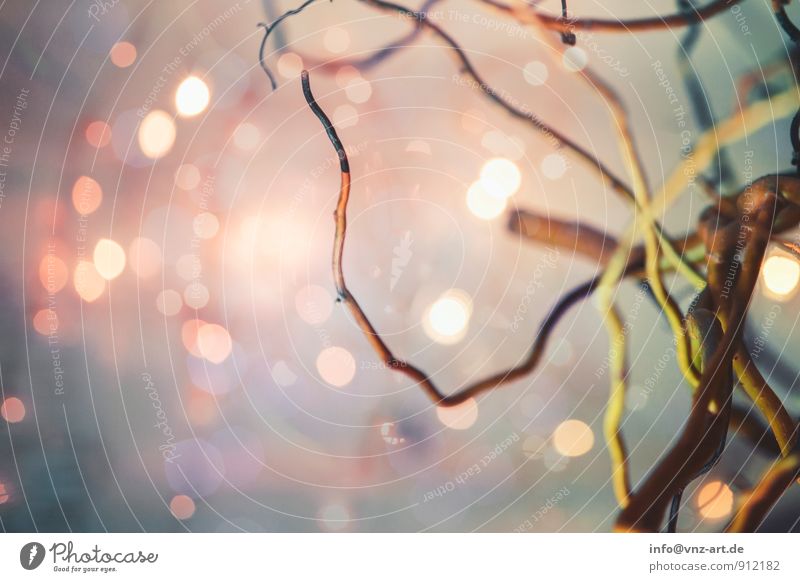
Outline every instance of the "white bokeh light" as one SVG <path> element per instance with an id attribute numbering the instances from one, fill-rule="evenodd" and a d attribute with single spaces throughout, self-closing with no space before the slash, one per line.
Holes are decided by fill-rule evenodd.
<path id="1" fill-rule="evenodd" d="M 446 345 L 458 343 L 463 338 L 467 331 L 472 309 L 472 302 L 470 296 L 462 290 L 451 289 L 439 297 L 426 311 L 423 318 L 423 328 L 427 336 L 437 343 Z"/>
<path id="2" fill-rule="evenodd" d="M 795 293 L 800 283 L 800 264 L 796 259 L 782 254 L 773 254 L 767 258 L 762 267 L 761 275 L 764 286 L 770 296 L 777 299 L 786 300 L 792 297 Z"/>
<path id="3" fill-rule="evenodd" d="M 508 198 L 517 192 L 521 185 L 522 181 L 521 172 L 515 163 L 508 159 L 504 158 L 494 158 L 487 161 L 483 166 L 480 173 L 480 183 L 487 193 L 494 197 L 504 199 Z"/>
<path id="4" fill-rule="evenodd" d="M 184 117 L 189 117 L 197 115 L 207 108 L 210 98 L 210 92 L 206 83 L 198 77 L 194 76 L 189 76 L 180 83 L 175 95 L 175 103 L 178 114 Z"/>
<path id="5" fill-rule="evenodd" d="M 467 206 L 471 213 L 477 217 L 484 220 L 490 220 L 499 216 L 506 209 L 507 203 L 505 198 L 500 198 L 489 194 L 480 182 L 474 182 L 468 190 L 466 198 Z"/>

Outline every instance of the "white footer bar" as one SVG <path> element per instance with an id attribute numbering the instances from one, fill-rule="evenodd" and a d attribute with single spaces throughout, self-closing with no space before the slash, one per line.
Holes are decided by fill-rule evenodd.
<path id="1" fill-rule="evenodd" d="M 5 534 L 0 537 L 0 569 L 4 580 L 167 580 L 171 579 L 231 582 L 235 580 L 270 580 L 403 582 L 421 582 L 431 580 L 497 582 L 511 580 L 600 580 L 631 581 L 654 580 L 800 580 L 798 538 L 790 534 L 753 534 L 731 535 L 702 534 L 646 535 L 595 534 L 151 534 Z"/>

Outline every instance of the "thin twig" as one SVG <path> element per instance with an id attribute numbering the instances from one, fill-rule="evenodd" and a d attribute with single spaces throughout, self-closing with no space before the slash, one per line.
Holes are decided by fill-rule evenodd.
<path id="1" fill-rule="evenodd" d="M 529 374 L 538 364 L 544 352 L 549 338 L 557 324 L 572 306 L 588 297 L 597 287 L 600 277 L 595 277 L 561 297 L 540 325 L 539 330 L 524 361 L 519 365 L 492 375 L 485 379 L 466 386 L 451 394 L 446 394 L 439 389 L 428 375 L 415 366 L 396 357 L 375 328 L 346 284 L 343 269 L 343 259 L 347 228 L 347 208 L 350 197 L 351 179 L 346 151 L 331 122 L 316 102 L 311 90 L 308 71 L 303 71 L 301 75 L 304 96 L 309 106 L 323 126 L 340 160 L 341 175 L 339 196 L 334 216 L 336 225 L 332 266 L 339 301 L 347 306 L 363 333 L 385 365 L 402 373 L 413 379 L 426 394 L 436 403 L 443 406 L 457 405 L 486 391 L 517 380 Z M 630 266 L 631 270 L 641 269 L 641 264 Z"/>
<path id="2" fill-rule="evenodd" d="M 695 9 L 693 13 L 686 13 L 682 12 L 666 15 L 645 18 L 624 20 L 618 19 L 583 19 L 573 17 L 567 20 L 556 16 L 542 14 L 528 7 L 522 6 L 505 4 L 496 0 L 479 0 L 485 4 L 505 12 L 514 17 L 520 23 L 530 23 L 533 18 L 540 18 L 548 29 L 561 33 L 579 30 L 589 30 L 597 32 L 636 32 L 653 31 L 684 27 L 701 21 L 705 21 L 739 3 L 744 0 L 717 0 L 702 8 Z"/>

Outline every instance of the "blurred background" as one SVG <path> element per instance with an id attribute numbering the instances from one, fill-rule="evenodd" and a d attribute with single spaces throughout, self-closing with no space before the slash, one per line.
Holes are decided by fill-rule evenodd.
<path id="1" fill-rule="evenodd" d="M 302 98 L 299 72 L 309 67 L 314 91 L 348 148 L 354 181 L 344 268 L 351 289 L 397 355 L 422 367 L 448 392 L 521 361 L 543 316 L 562 293 L 597 273 L 597 266 L 572 252 L 534 245 L 507 230 L 508 213 L 519 207 L 619 233 L 633 215 L 628 205 L 600 183 L 592 169 L 482 96 L 438 37 L 414 31 L 413 22 L 350 0 L 321 1 L 283 23 L 266 44 L 265 59 L 279 83 L 274 92 L 257 59 L 263 28 L 298 2 L 276 1 L 39 1 L 0 3 L 0 241 L 2 245 L 0 372 L 0 528 L 11 531 L 609 531 L 617 514 L 601 423 L 608 392 L 608 344 L 601 317 L 591 301 L 575 307 L 560 325 L 541 365 L 531 376 L 452 409 L 436 408 L 408 378 L 384 367 L 335 295 L 330 262 L 339 174 L 335 152 Z M 523 26 L 478 1 L 427 1 L 428 16 L 457 39 L 482 75 L 501 95 L 576 140 L 624 177 L 607 105 L 580 77 L 588 66 L 624 98 L 652 187 L 658 187 L 701 132 L 677 60 L 683 30 L 636 33 L 581 32 L 575 48 L 548 44 L 534 27 Z M 628 322 L 631 380 L 625 422 L 634 482 L 644 476 L 679 431 L 690 407 L 690 391 L 679 381 L 669 329 L 645 293 L 632 282 L 622 285 L 617 299 Z M 745 0 L 705 23 L 690 61 L 718 120 L 736 112 L 738 77 L 786 58 L 788 50 L 766 0 Z M 795 416 L 800 412 L 796 385 L 799 264 L 773 249 L 751 317 L 750 342 L 762 346 L 757 361 Z M 680 523 L 682 531 L 718 531 L 769 460 L 736 440 L 715 469 L 688 490 Z M 789 167 L 788 119 L 779 119 L 727 150 L 731 193 L 761 175 Z M 624 19 L 676 12 L 674 1 L 574 0 L 569 9 L 575 16 Z M 664 222 L 673 235 L 690 230 L 706 201 L 687 175 L 687 193 Z M 797 529 L 800 495 L 794 486 L 763 526 L 767 531 Z M 790 86 L 779 78 L 773 85 L 755 84 L 756 97 Z M 375 62 L 375 52 L 392 43 L 405 47 Z M 557 15 L 561 2 L 536 2 L 537 9 Z M 692 290 L 677 284 L 671 291 L 688 303 Z"/>

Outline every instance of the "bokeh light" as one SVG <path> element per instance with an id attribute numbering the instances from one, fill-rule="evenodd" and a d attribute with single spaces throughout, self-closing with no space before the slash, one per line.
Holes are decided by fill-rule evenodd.
<path id="1" fill-rule="evenodd" d="M 345 386 L 351 382 L 355 375 L 356 369 L 356 363 L 351 353 L 344 348 L 336 346 L 332 346 L 326 348 L 321 351 L 316 360 L 316 367 L 319 374 L 324 381 L 329 384 L 336 387 L 341 387 Z"/>
<path id="2" fill-rule="evenodd" d="M 210 100 L 210 92 L 208 86 L 203 80 L 196 76 L 189 76 L 180 83 L 175 95 L 175 103 L 178 114 L 184 117 L 190 117 L 195 116 L 204 111 L 208 105 Z"/>
<path id="3" fill-rule="evenodd" d="M 105 280 L 97 271 L 93 262 L 82 260 L 76 265 L 73 276 L 73 284 L 76 291 L 83 300 L 90 303 L 96 300 L 103 294 L 106 284 Z"/>
<path id="4" fill-rule="evenodd" d="M 295 53 L 287 52 L 280 56 L 277 63 L 277 69 L 280 75 L 287 79 L 293 79 L 299 77 L 303 69 L 303 62 L 301 57 Z"/>
<path id="5" fill-rule="evenodd" d="M 359 104 L 367 102 L 370 98 L 372 94 L 372 88 L 370 82 L 360 76 L 349 80 L 345 88 L 345 92 L 349 100 Z"/>
<path id="6" fill-rule="evenodd" d="M 195 235 L 202 239 L 210 239 L 217 235 L 219 228 L 219 221 L 213 213 L 207 212 L 202 212 L 195 217 L 193 221 L 193 230 Z"/>
<path id="7" fill-rule="evenodd" d="M 577 457 L 585 454 L 592 449 L 595 440 L 593 431 L 587 424 L 580 420 L 574 419 L 569 419 L 558 425 L 553 434 L 553 446 L 558 453 L 566 457 Z"/>
<path id="8" fill-rule="evenodd" d="M 729 516 L 733 510 L 734 500 L 734 496 L 732 491 L 728 485 L 720 481 L 713 481 L 703 485 L 696 494 L 696 505 L 701 516 L 707 519 L 721 519 Z"/>
<path id="9" fill-rule="evenodd" d="M 436 413 L 439 420 L 443 425 L 451 429 L 458 430 L 466 430 L 472 427 L 478 419 L 478 405 L 474 398 L 470 398 L 463 402 L 454 406 L 444 407 L 446 406 L 436 406 Z"/>
<path id="10" fill-rule="evenodd" d="M 210 299 L 210 293 L 207 287 L 198 281 L 193 281 L 186 286 L 183 296 L 184 297 L 184 301 L 189 308 L 196 309 L 200 309 L 206 306 Z"/>
<path id="11" fill-rule="evenodd" d="M 80 176 L 73 185 L 72 192 L 72 200 L 73 206 L 77 212 L 83 215 L 88 215 L 94 212 L 100 207 L 103 197 L 102 189 L 97 181 L 90 177 L 86 176 Z"/>
<path id="12" fill-rule="evenodd" d="M 767 258 L 762 267 L 761 275 L 764 285 L 773 297 L 785 300 L 791 298 L 797 290 L 800 279 L 800 263 L 794 258 L 780 254 L 773 254 Z"/>
<path id="13" fill-rule="evenodd" d="M 544 157 L 540 165 L 543 175 L 549 179 L 556 180 L 564 176 L 567 169 L 567 162 L 565 157 L 559 153 L 551 153 Z"/>
<path id="14" fill-rule="evenodd" d="M 328 27 L 325 33 L 323 42 L 326 49 L 335 54 L 339 54 L 345 52 L 348 48 L 350 44 L 350 34 L 343 28 L 333 26 L 335 27 Z"/>
<path id="15" fill-rule="evenodd" d="M 204 358 L 213 363 L 218 364 L 226 360 L 231 353 L 232 347 L 232 340 L 228 331 L 225 327 L 217 324 L 206 323 L 200 326 L 197 332 L 196 342 L 198 351 Z"/>
<path id="16" fill-rule="evenodd" d="M 549 75 L 548 67 L 543 63 L 539 61 L 533 61 L 526 64 L 523 70 L 523 75 L 526 82 L 531 85 L 538 86 L 545 84 Z"/>
<path id="17" fill-rule="evenodd" d="M 503 158 L 495 158 L 487 161 L 483 166 L 480 173 L 480 184 L 488 195 L 502 199 L 508 198 L 517 192 L 520 187 L 522 180 L 521 172 L 515 163 L 510 160 Z"/>
<path id="18" fill-rule="evenodd" d="M 192 164 L 183 164 L 176 169 L 175 178 L 176 185 L 183 190 L 191 190 L 195 188 L 200 184 L 201 178 L 201 174 L 197 167 Z"/>
<path id="19" fill-rule="evenodd" d="M 256 149 L 261 141 L 261 133 L 258 127 L 251 123 L 246 122 L 237 126 L 233 134 L 234 145 L 238 148 L 244 151 L 248 151 Z"/>
<path id="20" fill-rule="evenodd" d="M 110 239 L 101 239 L 97 243 L 94 249 L 93 258 L 95 268 L 100 276 L 106 280 L 112 280 L 120 275 L 124 269 L 126 262 L 125 252 L 121 246 L 116 242 Z"/>
<path id="21" fill-rule="evenodd" d="M 109 125 L 102 121 L 94 121 L 88 125 L 85 132 L 85 136 L 88 143 L 94 147 L 99 148 L 104 147 L 110 143 L 112 136 L 112 130 Z"/>
<path id="22" fill-rule="evenodd" d="M 110 51 L 110 61 L 116 66 L 120 68 L 125 68 L 131 65 L 135 62 L 137 55 L 137 51 L 135 47 L 132 43 L 126 41 L 122 41 L 114 44 Z"/>
<path id="23" fill-rule="evenodd" d="M 473 215 L 484 220 L 490 220 L 499 216 L 506 209 L 507 203 L 505 198 L 493 196 L 489 194 L 480 182 L 475 182 L 469 188 L 466 196 L 466 200 L 468 208 Z"/>
<path id="24" fill-rule="evenodd" d="M 190 319 L 182 324 L 181 333 L 182 342 L 186 350 L 192 355 L 198 358 L 203 357 L 198 347 L 197 340 L 200 328 L 207 324 L 205 321 L 198 319 Z"/>
<path id="25" fill-rule="evenodd" d="M 51 309 L 39 309 L 33 318 L 33 326 L 37 333 L 44 336 L 48 336 L 58 331 L 58 320 L 57 313 Z"/>
<path id="26" fill-rule="evenodd" d="M 451 289 L 440 296 L 426 311 L 423 317 L 423 328 L 428 337 L 438 343 L 447 345 L 459 342 L 465 335 L 472 312 L 472 302 L 470 297 L 466 292 L 456 289 Z"/>
<path id="27" fill-rule="evenodd" d="M 190 518 L 194 515 L 196 508 L 195 503 L 191 497 L 181 494 L 173 496 L 169 504 L 171 512 L 176 519 L 182 520 L 186 520 Z"/>
<path id="28" fill-rule="evenodd" d="M 48 253 L 41 259 L 39 267 L 39 278 L 42 285 L 49 294 L 55 294 L 65 287 L 69 279 L 69 270 L 64 261 L 52 253 Z"/>
<path id="29" fill-rule="evenodd" d="M 139 146 L 144 155 L 150 158 L 156 159 L 164 156 L 170 151 L 175 141 L 176 135 L 176 128 L 172 117 L 167 113 L 161 110 L 156 110 L 148 113 L 139 126 L 138 137 Z"/>
<path id="30" fill-rule="evenodd" d="M 583 70 L 588 63 L 588 55 L 583 49 L 577 46 L 571 46 L 564 51 L 562 61 L 565 69 L 570 72 L 579 72 Z"/>
<path id="31" fill-rule="evenodd" d="M 160 313 L 166 316 L 173 316 L 179 313 L 183 304 L 181 294 L 174 290 L 170 289 L 160 291 L 156 299 L 156 307 Z"/>
<path id="32" fill-rule="evenodd" d="M 9 423 L 18 423 L 23 421 L 26 415 L 26 408 L 22 400 L 16 397 L 7 397 L 0 406 L 0 416 Z"/>

